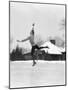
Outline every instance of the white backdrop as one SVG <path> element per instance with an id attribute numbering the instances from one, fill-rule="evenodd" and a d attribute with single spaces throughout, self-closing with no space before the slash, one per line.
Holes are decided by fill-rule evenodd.
<path id="1" fill-rule="evenodd" d="M 9 27 L 8 29 L 9 25 L 9 21 L 8 23 L 9 19 L 8 17 L 9 17 L 8 11 L 9 9 L 8 0 L 0 0 L 0 90 L 8 90 L 8 83 L 9 77 L 8 79 L 9 75 L 8 76 L 9 72 L 8 69 L 9 71 L 9 54 L 8 56 L 9 46 L 8 44 L 9 40 Z M 64 5 L 64 3 L 68 4 L 68 0 L 23 0 L 25 1 L 38 2 L 53 3 L 63 3 Z M 60 90 L 60 89 L 63 90 L 67 90 L 68 88 L 68 86 L 61 86 L 59 87 L 52 87 L 38 88 L 30 88 L 27 90 L 31 90 L 29 89 L 34 90 L 32 89 L 39 90 L 46 90 L 44 89 L 48 90 L 52 90 L 50 89 L 55 90 L 59 89 Z"/>

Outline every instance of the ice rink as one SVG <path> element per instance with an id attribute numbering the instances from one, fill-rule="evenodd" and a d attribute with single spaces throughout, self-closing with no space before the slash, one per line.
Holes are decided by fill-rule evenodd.
<path id="1" fill-rule="evenodd" d="M 29 87 L 40 86 L 44 86 L 59 85 L 64 85 L 65 83 L 65 61 L 40 61 L 42 60 L 37 61 L 37 63 L 33 68 L 32 63 L 33 63 L 31 59 L 30 61 L 10 61 L 10 88 L 25 87 Z"/>

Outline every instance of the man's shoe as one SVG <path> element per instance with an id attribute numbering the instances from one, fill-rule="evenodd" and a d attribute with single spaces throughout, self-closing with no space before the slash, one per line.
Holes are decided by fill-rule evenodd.
<path id="1" fill-rule="evenodd" d="M 36 62 L 34 62 L 32 66 L 35 66 Z"/>

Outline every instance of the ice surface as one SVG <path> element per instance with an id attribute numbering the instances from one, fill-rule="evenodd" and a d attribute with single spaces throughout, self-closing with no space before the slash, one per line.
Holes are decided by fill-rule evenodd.
<path id="1" fill-rule="evenodd" d="M 42 86 L 57 85 L 64 85 L 65 83 L 65 61 L 37 61 L 37 64 L 33 67 L 32 68 L 32 63 L 34 62 L 31 61 L 10 61 L 10 87 L 12 88 L 23 87 L 27 87 Z"/>

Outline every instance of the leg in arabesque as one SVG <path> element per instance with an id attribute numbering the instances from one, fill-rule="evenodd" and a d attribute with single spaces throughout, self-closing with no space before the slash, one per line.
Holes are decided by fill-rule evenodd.
<path id="1" fill-rule="evenodd" d="M 37 50 L 45 48 L 50 48 L 48 46 L 42 47 L 37 46 L 39 45 L 35 45 L 35 49 L 39 49 Z"/>

